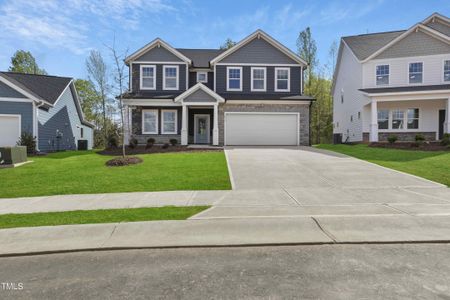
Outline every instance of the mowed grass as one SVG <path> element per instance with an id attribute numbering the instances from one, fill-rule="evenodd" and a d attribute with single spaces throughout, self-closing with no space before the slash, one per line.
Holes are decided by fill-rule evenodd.
<path id="1" fill-rule="evenodd" d="M 128 209 L 85 210 L 62 212 L 34 213 L 26 214 L 12 214 L 0 215 L 0 228 L 4 229 L 7 228 L 26 227 L 47 226 L 78 224 L 112 223 L 123 222 L 153 221 L 162 220 L 184 220 L 208 208 L 207 206 L 176 207 L 168 206 L 166 207 L 136 208 Z"/>
<path id="2" fill-rule="evenodd" d="M 446 151 L 441 151 L 437 152 L 431 151 L 420 151 L 389 149 L 369 147 L 363 144 L 353 145 L 346 145 L 342 144 L 338 145 L 322 144 L 315 147 L 319 148 L 329 150 L 341 153 L 371 162 L 386 167 L 425 178 L 437 182 L 441 183 L 450 187 L 450 152 Z"/>
<path id="3" fill-rule="evenodd" d="M 113 157 L 100 155 L 93 151 L 80 152 L 70 151 L 50 154 L 46 156 L 28 158 L 34 162 L 16 168 L 6 169 L 0 169 L 0 198 L 71 194 L 104 193 L 146 191 L 202 190 L 226 190 L 231 188 L 225 156 L 223 151 L 172 153 L 137 155 L 143 159 L 143 163 L 122 167 L 105 167 L 105 162 Z"/>

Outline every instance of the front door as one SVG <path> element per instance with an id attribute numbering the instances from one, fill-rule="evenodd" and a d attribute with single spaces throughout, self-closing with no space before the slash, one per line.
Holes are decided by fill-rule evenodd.
<path id="1" fill-rule="evenodd" d="M 209 144 L 210 130 L 210 115 L 208 114 L 195 114 L 194 117 L 194 143 L 199 144 Z"/>
<path id="2" fill-rule="evenodd" d="M 439 135 L 439 140 L 443 138 L 444 129 L 445 117 L 445 110 L 439 110 L 439 132 L 438 137 Z"/>

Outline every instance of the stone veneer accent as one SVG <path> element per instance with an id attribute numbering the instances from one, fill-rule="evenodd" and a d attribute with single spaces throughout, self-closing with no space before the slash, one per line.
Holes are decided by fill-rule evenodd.
<path id="1" fill-rule="evenodd" d="M 222 145 L 224 144 L 224 113 L 227 112 L 300 112 L 300 145 L 309 145 L 309 104 L 234 104 L 230 101 L 219 105 L 219 144 Z"/>
<path id="2" fill-rule="evenodd" d="M 427 141 L 435 141 L 436 139 L 436 132 L 379 132 L 378 137 L 379 141 L 386 141 L 389 136 L 393 135 L 397 136 L 399 142 L 400 141 L 415 141 L 415 136 L 419 134 L 423 135 Z M 365 142 L 369 142 L 369 133 L 364 131 L 363 136 L 363 141 Z"/>

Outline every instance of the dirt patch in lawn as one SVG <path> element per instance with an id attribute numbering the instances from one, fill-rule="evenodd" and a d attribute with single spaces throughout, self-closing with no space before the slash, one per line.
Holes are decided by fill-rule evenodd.
<path id="1" fill-rule="evenodd" d="M 450 147 L 441 145 L 439 142 L 424 142 L 420 143 L 416 142 L 397 142 L 393 143 L 383 142 L 375 142 L 369 144 L 369 147 L 380 148 L 398 149 L 407 150 L 433 151 L 450 151 Z"/>
<path id="2" fill-rule="evenodd" d="M 216 149 L 214 148 L 190 148 L 186 146 L 170 146 L 166 147 L 158 145 L 155 145 L 149 148 L 142 146 L 138 146 L 134 148 L 126 147 L 126 151 L 127 155 L 149 154 L 156 153 L 161 153 L 182 152 L 193 152 L 216 151 L 222 151 L 221 147 Z M 122 154 L 122 148 L 117 148 L 113 149 L 106 149 L 96 153 L 103 155 L 116 156 Z"/>
<path id="3" fill-rule="evenodd" d="M 110 160 L 105 163 L 108 166 L 113 167 L 124 166 L 142 163 L 143 161 L 141 158 L 137 157 L 119 157 Z"/>

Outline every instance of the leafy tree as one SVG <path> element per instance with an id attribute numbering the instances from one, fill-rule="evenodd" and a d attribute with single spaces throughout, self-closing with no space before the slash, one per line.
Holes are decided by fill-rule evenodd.
<path id="1" fill-rule="evenodd" d="M 82 79 L 76 79 L 74 83 L 80 100 L 82 109 L 85 117 L 89 121 L 94 122 L 95 124 L 99 123 L 99 114 L 98 112 L 101 105 L 101 97 L 96 91 L 93 85 L 90 81 Z"/>
<path id="2" fill-rule="evenodd" d="M 227 38 L 224 43 L 220 46 L 220 49 L 226 50 L 229 49 L 235 45 L 236 45 L 236 42 L 235 42 L 229 38 Z"/>
<path id="3" fill-rule="evenodd" d="M 47 72 L 43 69 L 39 68 L 33 55 L 28 51 L 21 50 L 17 50 L 11 58 L 11 66 L 9 67 L 9 71 L 14 72 L 30 74 L 47 74 Z"/>
<path id="4" fill-rule="evenodd" d="M 297 47 L 299 56 L 305 61 L 307 62 L 308 66 L 306 75 L 306 79 L 307 87 L 309 87 L 311 83 L 313 73 L 318 63 L 316 56 L 317 52 L 317 48 L 316 43 L 312 36 L 311 31 L 309 26 L 306 29 L 300 32 L 297 41 Z"/>

